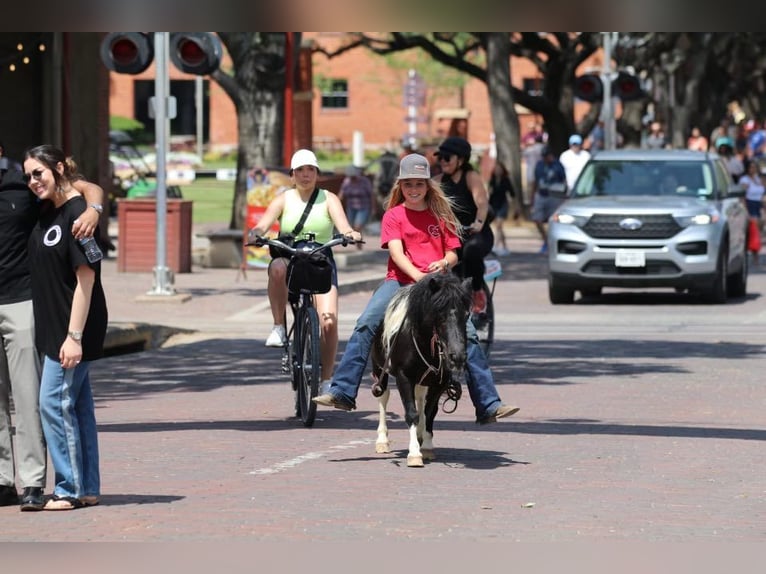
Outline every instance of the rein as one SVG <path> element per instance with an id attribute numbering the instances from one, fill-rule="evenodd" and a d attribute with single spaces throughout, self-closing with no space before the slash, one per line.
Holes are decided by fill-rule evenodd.
<path id="1" fill-rule="evenodd" d="M 417 382 L 421 385 L 430 372 L 439 375 L 442 371 L 442 361 L 444 352 L 439 342 L 438 334 L 434 328 L 433 336 L 430 341 L 431 349 L 431 354 L 438 356 L 438 366 L 434 367 L 424 356 L 416 340 L 414 333 L 412 333 L 411 337 L 416 350 L 422 361 L 423 361 L 427 368 L 420 380 Z M 440 349 L 437 355 L 436 351 L 437 344 Z"/>

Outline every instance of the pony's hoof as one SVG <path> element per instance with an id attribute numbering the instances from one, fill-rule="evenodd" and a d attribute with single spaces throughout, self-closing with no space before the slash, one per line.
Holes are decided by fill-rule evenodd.
<path id="1" fill-rule="evenodd" d="M 422 456 L 417 456 L 409 455 L 407 458 L 407 467 L 423 467 L 424 465 Z"/>
<path id="2" fill-rule="evenodd" d="M 389 453 L 391 452 L 389 443 L 376 443 L 375 448 L 376 446 L 376 453 L 380 454 Z"/>
<path id="3" fill-rule="evenodd" d="M 435 454 L 433 450 L 429 449 L 421 449 L 422 458 L 425 460 L 435 460 Z"/>

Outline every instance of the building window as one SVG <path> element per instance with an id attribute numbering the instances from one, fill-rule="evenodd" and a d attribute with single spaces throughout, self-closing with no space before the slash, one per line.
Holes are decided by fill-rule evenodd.
<path id="1" fill-rule="evenodd" d="M 347 80 L 335 79 L 330 79 L 323 83 L 321 90 L 321 109 L 348 109 L 348 84 Z"/>
<path id="2" fill-rule="evenodd" d="M 523 88 L 525 92 L 532 96 L 543 96 L 543 78 L 525 78 L 523 81 Z"/>

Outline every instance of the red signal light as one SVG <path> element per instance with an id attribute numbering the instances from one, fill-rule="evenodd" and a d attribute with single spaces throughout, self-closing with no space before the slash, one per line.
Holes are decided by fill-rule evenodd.
<path id="1" fill-rule="evenodd" d="M 172 33 L 170 37 L 170 57 L 176 67 L 184 72 L 197 75 L 207 75 L 215 71 L 220 65 L 223 51 L 220 39 L 212 33 L 206 32 L 189 32 L 185 33 Z"/>
<path id="2" fill-rule="evenodd" d="M 133 32 L 116 32 L 107 34 L 102 41 L 100 51 L 101 59 L 107 68 L 118 73 L 138 74 L 147 69 L 153 60 L 154 51 L 151 39 L 148 34 Z"/>
<path id="3" fill-rule="evenodd" d="M 581 100 L 592 103 L 602 100 L 603 96 L 603 87 L 600 76 L 594 74 L 585 74 L 575 78 L 573 89 L 574 95 Z"/>

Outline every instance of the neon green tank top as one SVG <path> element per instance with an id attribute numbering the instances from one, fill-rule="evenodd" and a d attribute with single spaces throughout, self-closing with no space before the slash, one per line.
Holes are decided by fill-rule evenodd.
<path id="1" fill-rule="evenodd" d="M 334 226 L 328 210 L 327 190 L 320 189 L 311 210 L 306 219 L 297 239 L 303 239 L 305 233 L 313 233 L 317 242 L 323 243 L 329 241 L 332 237 Z M 299 193 L 296 189 L 292 188 L 285 191 L 285 204 L 280 219 L 280 228 L 282 233 L 291 233 L 299 221 L 308 202 L 302 200 Z"/>

